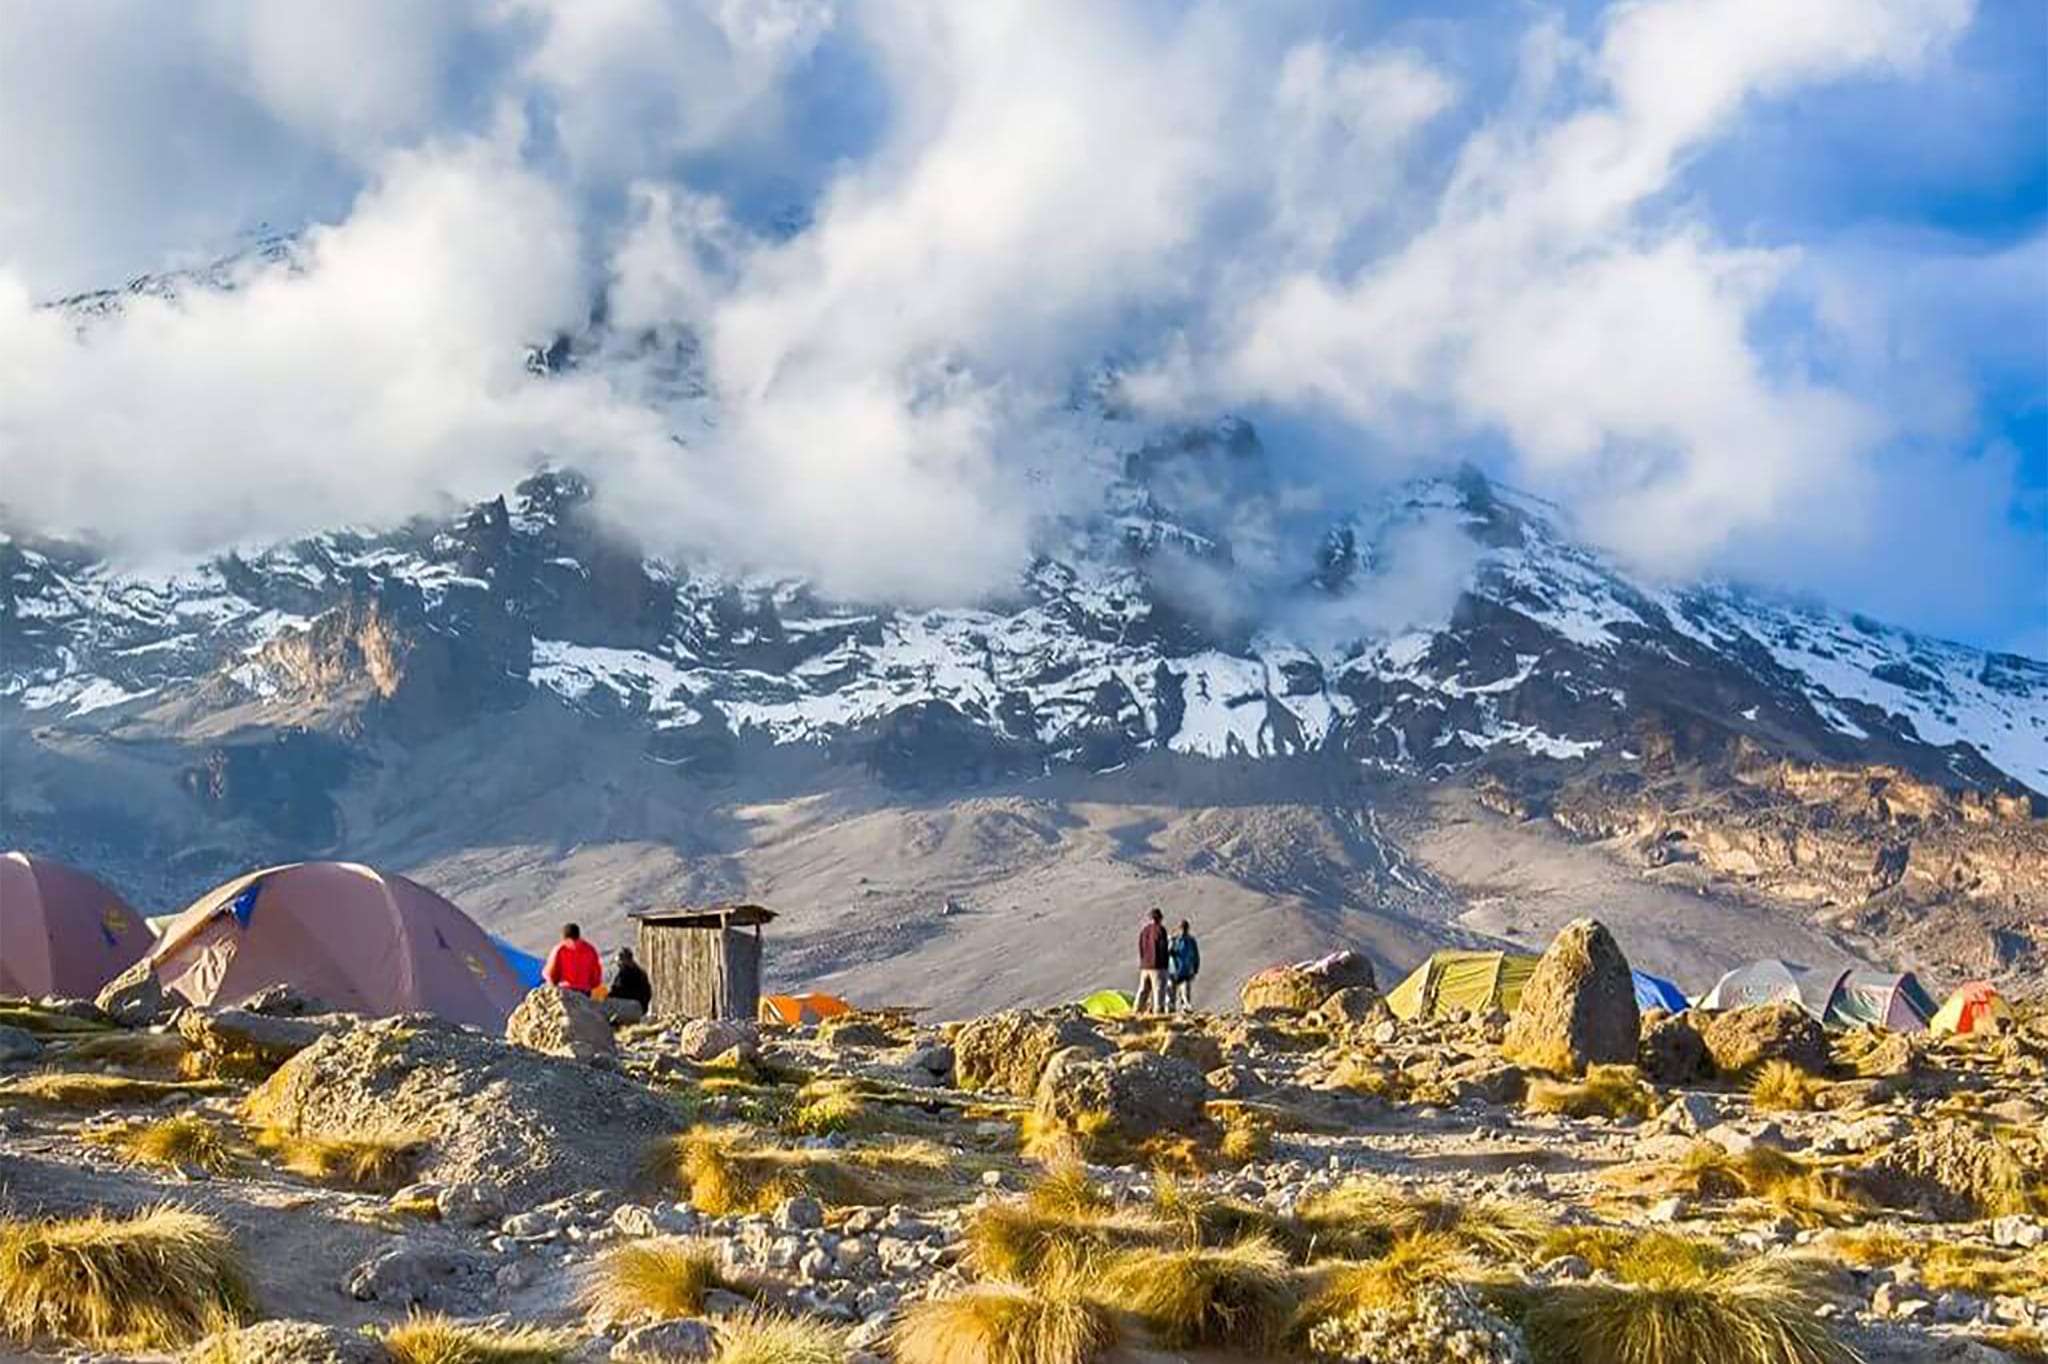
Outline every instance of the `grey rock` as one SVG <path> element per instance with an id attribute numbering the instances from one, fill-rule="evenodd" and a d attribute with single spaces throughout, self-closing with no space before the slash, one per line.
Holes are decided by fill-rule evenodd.
<path id="1" fill-rule="evenodd" d="M 39 1056 L 42 1050 L 42 1044 L 34 1035 L 23 1029 L 8 1025 L 0 1025 L 0 1063 L 31 1060 Z"/>
<path id="2" fill-rule="evenodd" d="M 610 1025 L 598 1003 L 579 993 L 544 985 L 531 991 L 508 1019 L 505 1031 L 506 1041 L 541 1053 L 588 1062 L 612 1059 L 618 1050 Z"/>
<path id="3" fill-rule="evenodd" d="M 684 1056 L 693 1061 L 709 1061 L 736 1050 L 746 1057 L 757 1055 L 759 1047 L 759 1034 L 756 1025 L 742 1021 L 706 1018 L 689 1020 L 679 1031 L 678 1048 Z"/>
<path id="4" fill-rule="evenodd" d="M 361 1332 L 307 1321 L 278 1320 L 231 1329 L 212 1335 L 195 1347 L 191 1357 L 207 1360 L 211 1364 L 392 1364 L 393 1357 L 376 1338 Z"/>
<path id="5" fill-rule="evenodd" d="M 96 1006 L 123 1027 L 136 1028 L 148 1026 L 163 1017 L 166 1011 L 165 994 L 150 961 L 145 958 L 136 962 L 102 988 L 95 1000 Z"/>
<path id="6" fill-rule="evenodd" d="M 610 1352 L 609 1359 L 627 1364 L 692 1364 L 713 1358 L 717 1348 L 716 1332 L 709 1322 L 692 1318 L 684 1318 L 640 1327 L 626 1334 Z"/>
<path id="7" fill-rule="evenodd" d="M 786 1230 L 814 1230 L 823 1227 L 824 1208 L 819 1200 L 809 1196 L 797 1196 L 785 1200 L 776 1208 L 774 1216 L 776 1226 Z"/>
<path id="8" fill-rule="evenodd" d="M 360 1264 L 349 1275 L 345 1289 L 358 1301 L 372 1301 L 404 1307 L 445 1307 L 458 1299 L 468 1280 L 481 1275 L 486 1266 L 482 1255 L 451 1247 L 413 1244 L 397 1247 Z"/>

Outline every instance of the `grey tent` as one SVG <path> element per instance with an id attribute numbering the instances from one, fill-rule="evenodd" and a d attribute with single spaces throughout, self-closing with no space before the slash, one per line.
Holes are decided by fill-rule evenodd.
<path id="1" fill-rule="evenodd" d="M 1912 973 L 1850 971 L 1840 980 L 1828 1004 L 1824 1021 L 1829 1027 L 1844 1028 L 1872 1025 L 1896 1031 L 1926 1031 L 1939 1006 Z"/>
<path id="2" fill-rule="evenodd" d="M 1846 968 L 1820 970 L 1776 959 L 1764 959 L 1726 972 L 1699 1004 L 1706 1010 L 1721 1010 L 1786 1001 L 1798 1004 L 1818 1021 L 1825 1021 L 1838 987 L 1850 973 Z"/>

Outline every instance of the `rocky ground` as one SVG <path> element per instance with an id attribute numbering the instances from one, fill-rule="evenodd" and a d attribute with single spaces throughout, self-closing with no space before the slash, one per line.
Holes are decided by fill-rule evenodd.
<path id="1" fill-rule="evenodd" d="M 1071 1010 L 1005 1013 L 937 1027 L 904 1016 L 858 1015 L 796 1030 L 704 1021 L 606 1026 L 583 1001 L 537 991 L 497 1039 L 422 1018 L 352 1020 L 279 992 L 241 1009 L 164 1015 L 151 999 L 107 1000 L 140 1026 L 120 1027 L 92 1005 L 0 1006 L 0 1333 L 5 1359 L 802 1361 L 1545 1360 L 1588 1358 L 1581 1308 L 1644 1313 L 1661 1293 L 1712 1312 L 1775 1311 L 1777 1326 L 1727 1358 L 1896 1361 L 2048 1358 L 2048 1017 L 2037 1004 L 1997 1033 L 1964 1039 L 1823 1033 L 1794 1008 L 1638 1018 L 1606 930 L 1580 923 L 1559 937 L 1514 1020 L 1499 1015 L 1398 1023 L 1359 959 L 1253 980 L 1238 1012 L 1103 1022 Z M 172 1203 L 225 1230 L 216 1277 L 246 1276 L 211 1318 L 158 1323 L 69 1315 L 49 1273 L 53 1219 L 128 1215 Z M 403 1325 L 425 1312 L 458 1323 L 438 1354 Z M 1708 1357 L 1670 1344 L 1649 1360 Z"/>

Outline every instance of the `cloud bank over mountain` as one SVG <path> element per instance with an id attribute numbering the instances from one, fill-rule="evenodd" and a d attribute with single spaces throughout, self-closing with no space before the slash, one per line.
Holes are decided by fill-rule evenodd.
<path id="1" fill-rule="evenodd" d="M 1990 19 L 1965 0 L 1660 0 L 1595 9 L 1495 6 L 1450 21 L 1424 7 L 868 0 L 499 0 L 496 4 L 30 3 L 0 22 L 0 500 L 28 522 L 93 531 L 145 555 L 392 517 L 503 487 L 542 458 L 593 471 L 613 513 L 657 550 L 690 545 L 856 596 L 959 601 L 1009 581 L 1047 513 L 1091 496 L 1099 456 L 1051 416 L 1109 359 L 1121 401 L 1164 421 L 1239 411 L 1304 438 L 1275 444 L 1311 496 L 1468 459 L 1571 505 L 1596 539 L 1653 573 L 1752 572 L 1792 586 L 1858 587 L 1916 622 L 2005 640 L 2043 629 L 2041 456 L 2021 412 L 2040 409 L 2041 225 L 2021 211 L 1973 232 L 1876 238 L 1782 219 L 1782 196 L 1749 214 L 1716 161 L 1780 108 L 1879 96 L 1901 121 L 1971 81 Z M 120 315 L 84 328 L 41 304 L 68 291 L 188 259 L 259 219 L 303 232 L 289 269 L 255 269 L 232 290 L 127 299 Z M 541 379 L 521 348 L 583 329 L 599 306 L 610 341 L 594 362 Z M 1880 570 L 1923 534 L 1937 591 Z M 676 356 L 698 362 L 716 402 L 677 401 Z M 1979 180 L 2024 174 L 2024 144 Z"/>

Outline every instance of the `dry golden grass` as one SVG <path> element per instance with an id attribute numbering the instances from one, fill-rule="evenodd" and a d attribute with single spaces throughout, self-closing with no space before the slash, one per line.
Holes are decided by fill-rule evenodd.
<path id="1" fill-rule="evenodd" d="M 1028 1283 L 1059 1263 L 1091 1267 L 1119 1251 L 1168 1242 L 1172 1229 L 1141 1210 L 1116 1208 L 1093 1212 L 1052 1213 L 1035 1207 L 1028 1201 L 992 1203 L 976 1211 L 965 1226 L 965 1261 L 977 1276 Z"/>
<path id="2" fill-rule="evenodd" d="M 1642 1081 L 1635 1067 L 1622 1065 L 1599 1065 L 1589 1068 L 1582 1079 L 1569 1082 L 1537 1078 L 1530 1081 L 1524 1106 L 1530 1111 L 1575 1117 L 1642 1118 L 1654 1117 L 1658 1104 L 1656 1093 Z"/>
<path id="3" fill-rule="evenodd" d="M 219 1092 L 228 1087 L 223 1082 L 212 1080 L 160 1080 L 90 1072 L 45 1072 L 26 1076 L 0 1088 L 0 1101 L 77 1110 L 87 1110 L 130 1104 L 156 1102 L 168 1097 L 198 1096 Z"/>
<path id="4" fill-rule="evenodd" d="M 1828 1267 L 1806 1259 L 1754 1259 L 1720 1269 L 1700 1270 L 1673 1258 L 1657 1278 L 1633 1284 L 1578 1283 L 1552 1286 L 1533 1301 L 1522 1322 L 1532 1350 L 1540 1364 L 1667 1364 L 1711 1360 L 1719 1364 L 1851 1364 L 1857 1357 L 1817 1311 L 1828 1298 Z"/>
<path id="5" fill-rule="evenodd" d="M 182 1346 L 244 1319 L 251 1304 L 241 1257 L 228 1231 L 214 1218 L 167 1204 L 122 1217 L 98 1212 L 80 1218 L 0 1221 L 0 1333 L 26 1343 L 43 1336 L 110 1349 L 164 1349 Z"/>
<path id="6" fill-rule="evenodd" d="M 1466 1278 L 1477 1268 L 1468 1253 L 1455 1239 L 1440 1233 L 1415 1233 L 1395 1241 L 1384 1254 L 1369 1260 L 1330 1262 L 1318 1268 L 1312 1280 L 1312 1289 L 1297 1311 L 1289 1334 L 1299 1342 L 1321 1322 L 1352 1317 L 1359 1313 L 1396 1308 L 1412 1302 L 1422 1288 Z"/>
<path id="7" fill-rule="evenodd" d="M 1257 1236 L 1283 1243 L 1291 1240 L 1291 1229 L 1284 1218 L 1265 1206 L 1201 1192 L 1167 1176 L 1156 1175 L 1150 1205 L 1155 1218 L 1170 1229 L 1177 1243 L 1189 1246 L 1222 1246 Z"/>
<path id="8" fill-rule="evenodd" d="M 1119 1149 L 1114 1121 L 1107 1113 L 1083 1112 L 1070 1121 L 1063 1121 L 1032 1107 L 1019 1115 L 1019 1149 L 1025 1157 L 1051 1165 L 1092 1161 L 1101 1163 L 1129 1154 Z"/>
<path id="9" fill-rule="evenodd" d="M 2048 1301 L 2048 1245 L 2024 1251 L 1944 1242 L 1927 1247 L 1923 1254 L 1912 1257 L 1918 1264 L 1926 1285 L 1937 1292 L 1954 1290 L 1985 1298 L 2008 1296 Z"/>
<path id="10" fill-rule="evenodd" d="M 1030 1286 L 1008 1283 L 979 1284 L 953 1297 L 922 1301 L 906 1309 L 891 1339 L 896 1364 L 1086 1364 L 1116 1343 L 1116 1327 L 1108 1312 L 1087 1299 L 1072 1271 L 1059 1271 Z"/>
<path id="11" fill-rule="evenodd" d="M 418 1316 L 391 1328 L 381 1339 L 397 1364 L 561 1364 L 581 1338 L 570 1333 L 525 1326 L 494 1326 L 453 1320 L 443 1316 Z"/>
<path id="12" fill-rule="evenodd" d="M 112 1034 L 118 1031 L 115 1025 L 96 1019 L 83 1019 L 56 1009 L 45 1008 L 32 1001 L 24 1000 L 0 1000 L 0 1025 L 17 1027 L 43 1038 L 68 1037 L 97 1034 Z"/>
<path id="13" fill-rule="evenodd" d="M 272 1155 L 281 1168 L 315 1182 L 362 1191 L 392 1192 L 411 1182 L 427 1143 L 415 1132 L 367 1128 L 343 1135 L 314 1135 L 273 1126 L 260 1126 L 251 1134 L 256 1145 Z"/>
<path id="14" fill-rule="evenodd" d="M 813 1318 L 799 1318 L 768 1313 L 756 1313 L 719 1322 L 719 1348 L 714 1364 L 842 1364 L 848 1354 L 840 1331 Z"/>
<path id="15" fill-rule="evenodd" d="M 50 1043 L 50 1054 L 65 1065 L 83 1064 L 119 1067 L 168 1075 L 177 1074 L 188 1049 L 186 1041 L 175 1033 L 119 1032 L 68 1037 Z"/>
<path id="16" fill-rule="evenodd" d="M 1675 1274 L 1706 1273 L 1726 1263 L 1728 1257 L 1714 1244 L 1673 1233 L 1602 1226 L 1557 1227 L 1546 1235 L 1532 1258 L 1537 1264 L 1571 1254 L 1585 1260 L 1592 1269 L 1632 1283 L 1658 1282 Z"/>
<path id="17" fill-rule="evenodd" d="M 1227 1344 L 1259 1354 L 1277 1345 L 1296 1308 L 1297 1296 L 1288 1258 L 1273 1242 L 1254 1237 L 1220 1247 L 1137 1248 L 1106 1260 L 1088 1288 L 1089 1296 L 1139 1319 L 1161 1343 L 1171 1348 Z"/>
<path id="18" fill-rule="evenodd" d="M 1760 1199 L 1804 1225 L 1813 1226 L 1852 1218 L 1864 1205 L 1864 1200 L 1830 1172 L 1769 1147 L 1756 1146 L 1738 1157 L 1711 1142 L 1697 1142 L 1682 1160 L 1617 1171 L 1616 1179 L 1658 1194 L 1683 1194 L 1709 1202 L 1745 1198 Z"/>
<path id="19" fill-rule="evenodd" d="M 879 1146 L 828 1150 L 774 1146 L 745 1131 L 700 1127 L 680 1136 L 656 1141 L 648 1158 L 656 1179 L 685 1193 L 694 1208 L 711 1216 L 766 1212 L 788 1197 L 806 1193 L 834 1206 L 929 1202 L 956 1199 L 962 1193 L 955 1159 L 940 1147 L 906 1140 Z"/>
<path id="20" fill-rule="evenodd" d="M 1831 1254 L 1849 1264 L 1865 1268 L 1889 1266 L 1911 1258 L 1917 1253 L 1915 1242 L 1893 1226 L 1878 1226 L 1828 1232 L 1820 1244 Z"/>
<path id="21" fill-rule="evenodd" d="M 657 1238 L 621 1244 L 607 1252 L 592 1266 L 578 1296 L 583 1307 L 602 1317 L 621 1322 L 646 1318 L 661 1320 L 702 1314 L 706 1291 L 723 1285 L 716 1248 L 707 1241 L 685 1238 Z"/>
<path id="22" fill-rule="evenodd" d="M 107 1147 L 131 1163 L 175 1169 L 198 1169 L 221 1174 L 235 1167 L 236 1155 L 232 1141 L 219 1125 L 195 1114 L 184 1114 L 160 1119 L 127 1122 L 93 1132 L 84 1139 L 92 1144 Z"/>
<path id="23" fill-rule="evenodd" d="M 2048 1361 L 2048 1331 L 2013 1326 L 1984 1331 L 1973 1338 L 2002 1351 L 2016 1359 L 2027 1361 Z"/>
<path id="24" fill-rule="evenodd" d="M 1496 1198 L 1467 1201 L 1410 1193 L 1393 1184 L 1375 1180 L 1355 1180 L 1303 1201 L 1295 1216 L 1292 1235 L 1304 1258 L 1330 1257 L 1367 1258 L 1378 1255 L 1401 1238 L 1424 1232 L 1451 1236 L 1460 1246 L 1500 1259 L 1519 1259 L 1528 1256 L 1549 1228 L 1549 1220 L 1533 1206 Z"/>
<path id="25" fill-rule="evenodd" d="M 1827 1090 L 1828 1084 L 1788 1061 L 1774 1060 L 1766 1063 L 1759 1069 L 1751 1089 L 1752 1104 L 1759 1109 L 1773 1111 L 1808 1111 L 1816 1107 L 1819 1096 Z"/>

